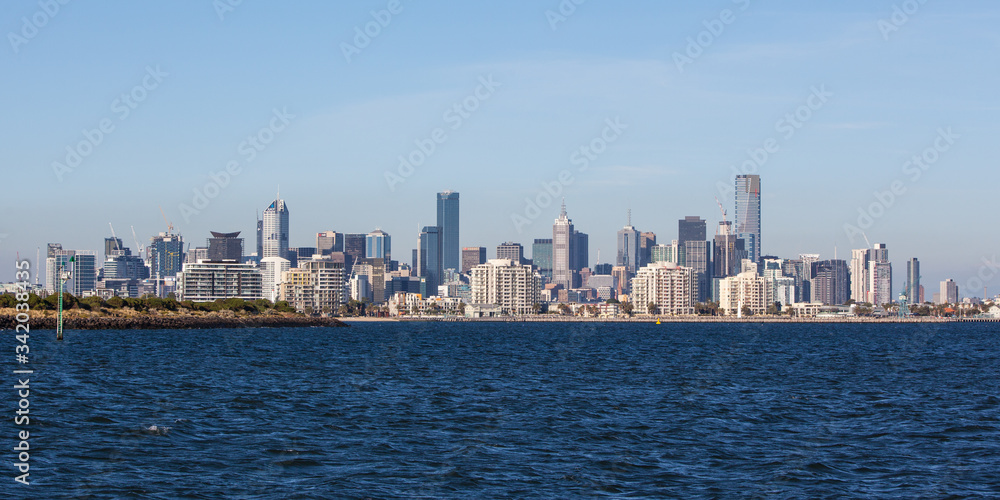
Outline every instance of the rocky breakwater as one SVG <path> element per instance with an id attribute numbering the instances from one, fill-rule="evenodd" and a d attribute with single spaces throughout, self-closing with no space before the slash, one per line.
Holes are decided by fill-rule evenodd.
<path id="1" fill-rule="evenodd" d="M 334 318 L 325 318 L 290 315 L 243 315 L 210 313 L 201 315 L 148 313 L 128 315 L 68 315 L 64 317 L 63 325 L 64 329 L 92 330 L 119 329 L 180 329 L 286 327 L 344 327 L 346 324 Z M 32 329 L 55 329 L 57 316 L 45 314 L 31 317 L 28 323 Z M 0 329 L 14 329 L 17 322 L 15 316 L 4 311 L 0 315 Z"/>

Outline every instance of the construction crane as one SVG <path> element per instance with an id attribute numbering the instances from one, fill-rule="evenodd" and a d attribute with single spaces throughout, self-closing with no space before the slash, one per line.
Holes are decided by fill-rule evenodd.
<path id="1" fill-rule="evenodd" d="M 121 251 L 121 247 L 118 239 L 113 228 L 113 226 L 111 222 L 109 222 L 109 226 L 111 230 L 113 238 L 115 242 L 116 248 L 119 251 Z"/>
<path id="2" fill-rule="evenodd" d="M 719 200 L 718 197 L 715 197 L 715 201 L 716 201 L 722 214 L 722 220 L 723 222 L 727 222 L 727 213 L 723 207 L 723 206 Z"/>
<path id="3" fill-rule="evenodd" d="M 137 238 L 134 228 L 135 227 L 130 225 L 133 236 L 133 238 L 137 248 L 137 253 L 141 256 L 143 256 L 144 246 L 140 244 L 138 239 Z"/>
<path id="4" fill-rule="evenodd" d="M 167 234 L 173 234 L 173 226 L 171 222 L 167 219 L 164 212 L 162 208 L 162 206 L 159 207 L 164 220 L 167 225 L 168 230 Z"/>

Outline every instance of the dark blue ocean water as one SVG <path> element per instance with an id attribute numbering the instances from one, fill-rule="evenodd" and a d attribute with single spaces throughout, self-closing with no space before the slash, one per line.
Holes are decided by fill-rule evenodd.
<path id="1" fill-rule="evenodd" d="M 65 342 L 55 343 L 52 332 L 33 332 L 31 396 L 32 487 L 13 483 L 12 452 L 6 452 L 2 498 L 589 498 L 827 498 L 1000 498 L 1000 328 L 996 325 L 804 325 L 474 324 L 388 323 L 356 325 L 350 328 L 67 332 Z M 8 450 L 14 445 L 13 410 L 17 404 L 9 387 L 4 391 L 3 442 Z"/>

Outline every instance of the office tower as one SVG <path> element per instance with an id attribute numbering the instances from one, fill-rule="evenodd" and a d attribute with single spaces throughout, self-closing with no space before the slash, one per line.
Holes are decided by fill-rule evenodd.
<path id="1" fill-rule="evenodd" d="M 419 253 L 417 248 L 411 250 L 411 268 L 415 273 L 419 271 Z"/>
<path id="2" fill-rule="evenodd" d="M 256 255 L 258 259 L 263 259 L 263 243 L 264 239 L 263 234 L 264 230 L 263 221 L 258 215 L 256 218 Z"/>
<path id="3" fill-rule="evenodd" d="M 870 281 L 869 274 L 869 265 L 871 261 L 872 253 L 871 249 L 852 249 L 852 258 L 850 267 L 851 289 L 851 293 L 850 298 L 859 304 L 868 302 Z"/>
<path id="4" fill-rule="evenodd" d="M 959 300 L 958 285 L 953 279 L 949 279 L 940 283 L 940 287 L 939 304 L 957 304 Z"/>
<path id="5" fill-rule="evenodd" d="M 683 249 L 684 254 L 680 262 L 681 266 L 690 267 L 694 272 L 694 296 L 699 303 L 708 299 L 710 293 L 708 282 L 711 260 L 710 249 L 706 238 L 707 232 L 707 222 L 700 217 L 696 216 L 688 216 L 678 222 L 678 243 Z"/>
<path id="6" fill-rule="evenodd" d="M 869 297 L 867 301 L 876 306 L 894 302 L 896 298 L 892 296 L 893 289 L 892 282 L 892 268 L 889 259 L 889 253 L 885 244 L 876 244 L 871 252 L 871 259 L 868 264 L 868 289 Z"/>
<path id="7" fill-rule="evenodd" d="M 827 260 L 812 263 L 811 280 L 811 298 L 813 302 L 820 302 L 826 305 L 841 305 L 846 303 L 849 297 L 849 268 L 845 260 Z"/>
<path id="8" fill-rule="evenodd" d="M 366 236 L 365 249 L 365 256 L 369 259 L 378 258 L 380 259 L 391 260 L 391 238 L 389 234 L 378 228 Z"/>
<path id="9" fill-rule="evenodd" d="M 350 274 L 351 269 L 355 261 L 366 258 L 367 252 L 366 246 L 367 240 L 367 235 L 358 233 L 349 233 L 343 235 L 344 239 L 345 267 L 347 273 Z"/>
<path id="10" fill-rule="evenodd" d="M 639 235 L 639 252 L 638 267 L 643 267 L 651 263 L 652 263 L 652 248 L 656 246 L 656 234 L 652 232 L 641 232 Z"/>
<path id="11" fill-rule="evenodd" d="M 106 260 L 110 257 L 115 255 L 124 248 L 122 244 L 122 239 L 115 237 L 106 237 L 104 240 L 104 259 Z"/>
<path id="12" fill-rule="evenodd" d="M 264 212 L 263 217 L 263 255 L 259 255 L 260 258 L 277 256 L 282 258 L 289 259 L 289 212 L 284 200 L 275 199 Z"/>
<path id="13" fill-rule="evenodd" d="M 668 262 L 680 265 L 684 260 L 684 248 L 678 240 L 672 240 L 672 243 L 668 245 L 664 244 L 659 244 L 652 248 L 651 255 L 653 262 Z"/>
<path id="14" fill-rule="evenodd" d="M 471 304 L 496 305 L 501 315 L 526 315 L 535 313 L 536 305 L 540 303 L 540 276 L 533 270 L 531 265 L 520 265 L 507 259 L 495 259 L 473 268 L 470 274 Z"/>
<path id="15" fill-rule="evenodd" d="M 671 315 L 694 315 L 694 299 L 692 295 L 693 274 L 691 269 L 666 262 L 655 262 L 639 269 L 631 284 L 631 301 L 634 305 L 636 311 L 652 314 Z M 655 311 L 649 309 L 650 303 L 655 307 Z"/>
<path id="16" fill-rule="evenodd" d="M 277 257 L 268 257 L 260 260 L 260 266 L 262 278 L 262 298 L 266 299 L 272 302 L 276 302 L 278 297 L 279 289 L 283 273 L 291 269 L 290 261 Z"/>
<path id="17" fill-rule="evenodd" d="M 462 264 L 461 273 L 468 274 L 474 267 L 486 262 L 486 247 L 466 247 L 462 249 Z"/>
<path id="18" fill-rule="evenodd" d="M 707 229 L 706 221 L 697 216 L 688 216 L 678 222 L 678 243 L 683 246 L 688 241 L 706 241 Z"/>
<path id="19" fill-rule="evenodd" d="M 207 251 L 207 258 L 212 261 L 233 260 L 241 263 L 243 259 L 243 238 L 238 238 L 240 232 L 224 233 L 211 231 L 212 237 L 207 239 L 208 248 Z"/>
<path id="20" fill-rule="evenodd" d="M 553 224 L 553 247 L 552 255 L 553 276 L 552 283 L 561 285 L 566 289 L 572 288 L 574 272 L 571 267 L 572 237 L 574 230 L 572 220 L 567 217 L 565 203 L 563 201 L 560 214 Z"/>
<path id="21" fill-rule="evenodd" d="M 589 235 L 574 229 L 572 241 L 571 262 L 571 268 L 576 271 L 589 267 Z"/>
<path id="22" fill-rule="evenodd" d="M 512 242 L 506 242 L 497 246 L 496 251 L 496 259 L 505 259 L 513 261 L 516 265 L 520 265 L 524 263 L 523 248 L 521 244 Z"/>
<path id="23" fill-rule="evenodd" d="M 552 239 L 534 239 L 532 247 L 532 263 L 535 267 L 537 271 L 543 278 L 543 282 L 551 281 L 552 277 L 552 246 Z"/>
<path id="24" fill-rule="evenodd" d="M 800 254 L 799 260 L 802 264 L 803 273 L 802 276 L 802 289 L 800 302 L 812 302 L 816 301 L 812 295 L 813 264 L 819 261 L 820 257 L 820 254 Z M 850 291 L 848 288 L 848 295 Z"/>
<path id="25" fill-rule="evenodd" d="M 91 293 L 97 290 L 97 269 L 96 252 L 88 250 L 56 250 L 54 255 L 51 259 L 54 274 L 53 279 L 53 293 L 58 292 L 58 281 L 55 281 L 57 276 L 54 271 L 59 268 L 69 273 L 69 278 L 64 285 L 63 292 L 80 297 L 86 292 Z"/>
<path id="26" fill-rule="evenodd" d="M 800 303 L 805 302 L 809 302 L 808 297 L 808 283 L 808 281 L 804 278 L 812 272 L 805 269 L 804 261 L 800 260 L 785 260 L 782 267 L 782 274 L 792 279 L 795 290 L 794 302 Z"/>
<path id="27" fill-rule="evenodd" d="M 614 266 L 609 263 L 599 263 L 594 266 L 593 274 L 598 275 L 611 275 Z"/>
<path id="28" fill-rule="evenodd" d="M 922 302 L 920 295 L 920 263 L 917 258 L 913 258 L 907 261 L 907 277 L 905 293 L 907 299 L 907 303 L 911 305 L 918 304 Z"/>
<path id="29" fill-rule="evenodd" d="M 170 277 L 174 277 L 177 273 L 181 271 L 184 258 L 184 247 L 183 238 L 179 235 L 164 233 L 159 233 L 159 235 L 151 238 L 150 250 L 151 256 L 151 267 L 150 272 L 152 277 L 159 279 Z"/>
<path id="30" fill-rule="evenodd" d="M 732 222 L 728 221 L 722 221 L 719 225 L 715 238 L 713 248 L 713 277 L 718 278 L 723 278 L 738 275 L 740 271 L 739 267 L 742 260 L 748 258 L 744 240 L 737 237 L 732 227 Z"/>
<path id="31" fill-rule="evenodd" d="M 419 235 L 417 252 L 418 254 L 418 260 L 417 275 L 426 278 L 427 293 L 434 294 L 441 283 L 442 273 L 442 260 L 441 237 L 438 226 L 425 226 Z"/>
<path id="32" fill-rule="evenodd" d="M 317 233 L 316 238 L 316 244 L 317 252 L 323 255 L 328 255 L 335 252 L 344 252 L 344 235 L 333 231 L 326 231 Z"/>
<path id="33" fill-rule="evenodd" d="M 750 259 L 755 262 L 759 260 L 761 255 L 761 208 L 760 175 L 737 175 L 735 182 L 736 201 L 735 226 L 737 236 L 745 241 L 746 248 Z"/>
<path id="34" fill-rule="evenodd" d="M 460 269 L 460 258 L 459 207 L 459 192 L 445 191 L 437 194 L 437 222 L 441 243 L 441 269 Z"/>
<path id="35" fill-rule="evenodd" d="M 622 229 L 617 232 L 617 248 L 616 265 L 624 267 L 628 269 L 630 274 L 634 275 L 640 264 L 640 246 L 639 237 L 640 233 L 633 227 L 630 222 Z"/>
<path id="36" fill-rule="evenodd" d="M 111 254 L 105 259 L 103 269 L 103 277 L 106 282 L 110 280 L 143 280 L 150 277 L 149 269 L 145 264 L 141 257 L 132 255 L 129 247 L 121 247 L 117 250 L 113 250 Z"/>

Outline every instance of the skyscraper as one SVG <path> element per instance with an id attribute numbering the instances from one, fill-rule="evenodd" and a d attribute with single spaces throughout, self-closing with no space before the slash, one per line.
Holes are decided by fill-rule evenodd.
<path id="1" fill-rule="evenodd" d="M 475 267 L 486 262 L 486 247 L 466 247 L 462 249 L 462 266 L 461 273 L 468 273 Z"/>
<path id="2" fill-rule="evenodd" d="M 445 191 L 437 194 L 437 225 L 441 241 L 441 261 L 442 269 L 449 269 L 460 270 L 460 258 L 459 207 L 459 192 Z"/>
<path id="3" fill-rule="evenodd" d="M 940 293 L 939 304 L 955 304 L 959 301 L 958 285 L 953 279 L 949 279 L 940 283 Z"/>
<path id="4" fill-rule="evenodd" d="M 510 242 L 506 242 L 497 246 L 496 251 L 496 259 L 505 259 L 513 261 L 514 265 L 522 265 L 524 262 L 523 251 L 523 247 L 520 243 Z"/>
<path id="5" fill-rule="evenodd" d="M 150 269 L 151 276 L 160 279 L 174 276 L 181 271 L 184 258 L 184 247 L 183 238 L 179 235 L 164 233 L 160 233 L 151 239 L 150 250 L 152 259 Z"/>
<path id="6" fill-rule="evenodd" d="M 535 239 L 532 246 L 532 258 L 533 264 L 537 269 L 540 275 L 548 281 L 552 280 L 552 239 Z"/>
<path id="7" fill-rule="evenodd" d="M 869 297 L 868 301 L 874 305 L 880 305 L 888 303 L 895 302 L 896 298 L 892 296 L 893 289 L 892 280 L 892 268 L 887 247 L 885 244 L 876 244 L 871 253 L 872 257 L 869 263 L 869 270 L 868 275 L 869 283 L 868 287 Z"/>
<path id="8" fill-rule="evenodd" d="M 825 305 L 841 305 L 847 302 L 849 293 L 849 269 L 846 261 L 840 260 L 817 261 L 812 264 L 811 297 L 813 302 L 821 302 Z"/>
<path id="9" fill-rule="evenodd" d="M 344 252 L 344 235 L 333 231 L 325 231 L 317 233 L 316 238 L 316 246 L 317 252 L 323 255 L 328 255 L 335 252 Z"/>
<path id="10" fill-rule="evenodd" d="M 907 297 L 908 304 L 920 304 L 920 263 L 918 259 L 913 258 L 907 261 L 907 279 L 905 292 Z"/>
<path id="11" fill-rule="evenodd" d="M 707 238 L 707 222 L 700 217 L 696 216 L 688 216 L 678 222 L 679 245 L 684 248 L 684 255 L 680 265 L 692 268 L 693 274 L 693 295 L 696 301 L 701 302 L 706 300 L 709 295 L 708 276 L 710 268 L 710 253 Z"/>
<path id="12" fill-rule="evenodd" d="M 715 237 L 713 248 L 714 278 L 723 278 L 736 275 L 740 273 L 740 262 L 748 257 L 745 247 L 745 242 L 736 235 L 732 227 L 732 222 L 728 221 L 721 221 Z"/>
<path id="13" fill-rule="evenodd" d="M 377 228 L 366 236 L 365 247 L 365 254 L 366 258 L 371 259 L 375 258 L 380 259 L 391 260 L 391 238 L 389 234 Z"/>
<path id="14" fill-rule="evenodd" d="M 617 252 L 616 265 L 627 268 L 630 274 L 634 275 L 640 264 L 640 251 L 639 232 L 633 227 L 630 222 L 617 232 Z"/>
<path id="15" fill-rule="evenodd" d="M 589 235 L 574 229 L 571 244 L 571 269 L 579 273 L 582 270 L 589 267 Z"/>
<path id="16" fill-rule="evenodd" d="M 243 238 L 238 238 L 240 232 L 224 233 L 212 231 L 212 237 L 207 239 L 207 259 L 211 261 L 234 260 L 241 263 L 243 260 Z"/>
<path id="17" fill-rule="evenodd" d="M 256 220 L 256 255 L 258 259 L 263 259 L 263 221 L 257 215 Z"/>
<path id="18" fill-rule="evenodd" d="M 652 259 L 652 248 L 656 246 L 656 234 L 652 232 L 641 232 L 639 236 L 639 256 L 638 267 L 643 267 L 653 262 Z"/>
<path id="19" fill-rule="evenodd" d="M 110 257 L 117 255 L 117 252 L 123 251 L 122 239 L 115 237 L 105 237 L 104 254 L 104 259 L 106 260 Z"/>
<path id="20" fill-rule="evenodd" d="M 869 287 L 870 283 L 869 272 L 869 264 L 871 260 L 872 253 L 871 249 L 852 249 L 852 259 L 850 267 L 851 291 L 850 298 L 859 304 L 868 302 L 869 298 Z"/>
<path id="21" fill-rule="evenodd" d="M 761 254 L 761 208 L 760 175 L 737 175 L 735 182 L 736 201 L 735 226 L 736 233 L 739 238 L 744 239 L 749 258 L 755 262 L 759 261 Z"/>
<path id="22" fill-rule="evenodd" d="M 263 255 L 258 256 L 262 258 L 269 257 L 280 257 L 285 259 L 289 259 L 289 212 L 284 201 L 277 197 L 264 212 L 263 217 Z"/>
<path id="23" fill-rule="evenodd" d="M 367 234 L 353 233 L 343 234 L 344 240 L 343 247 L 345 255 L 345 270 L 349 276 L 355 261 L 366 258 L 367 254 L 366 248 L 367 238 Z"/>
<path id="24" fill-rule="evenodd" d="M 573 282 L 573 271 L 570 266 L 571 262 L 571 243 L 574 230 L 572 220 L 567 217 L 565 202 L 563 201 L 560 214 L 553 224 L 552 264 L 553 268 L 553 283 L 562 285 L 566 289 L 572 288 Z"/>
<path id="25" fill-rule="evenodd" d="M 418 240 L 417 257 L 418 271 L 417 276 L 426 278 L 427 295 L 436 295 L 437 287 L 441 284 L 442 270 L 442 258 L 441 237 L 438 226 L 425 226 L 419 235 Z"/>

